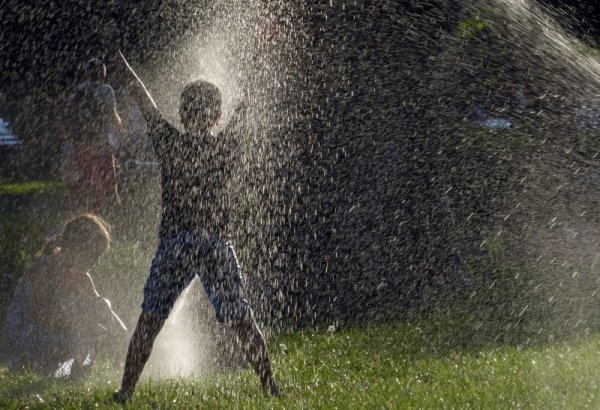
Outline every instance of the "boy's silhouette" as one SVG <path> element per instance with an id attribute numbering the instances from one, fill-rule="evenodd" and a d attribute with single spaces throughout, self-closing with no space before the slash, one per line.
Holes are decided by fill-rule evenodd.
<path id="1" fill-rule="evenodd" d="M 219 121 L 221 114 L 221 93 L 214 84 L 204 81 L 196 81 L 187 85 L 181 95 L 179 112 L 185 132 L 181 133 L 164 119 L 144 85 L 128 64 L 122 54 L 117 51 L 115 61 L 122 77 L 136 99 L 148 125 L 148 131 L 161 166 L 162 182 L 162 214 L 159 245 L 144 288 L 144 299 L 140 316 L 128 350 L 121 388 L 114 396 L 117 401 L 127 400 L 132 393 L 152 350 L 153 343 L 178 297 L 196 275 L 198 275 L 215 310 L 217 320 L 231 326 L 237 334 L 241 347 L 252 364 L 265 391 L 277 397 L 280 393 L 274 380 L 265 340 L 253 316 L 252 310 L 244 297 L 244 280 L 232 245 L 225 237 L 229 216 L 230 202 L 227 186 L 236 156 L 236 143 L 223 134 L 213 135 L 209 131 Z"/>

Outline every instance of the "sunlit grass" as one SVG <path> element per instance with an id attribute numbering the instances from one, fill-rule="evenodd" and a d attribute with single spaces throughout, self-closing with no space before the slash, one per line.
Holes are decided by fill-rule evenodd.
<path id="1" fill-rule="evenodd" d="M 39 193 L 53 191 L 64 191 L 65 189 L 61 182 L 55 181 L 36 181 L 16 182 L 4 179 L 0 179 L 0 194 L 5 195 L 22 195 Z"/>
<path id="2" fill-rule="evenodd" d="M 585 339 L 570 343 L 534 346 L 525 350 L 507 345 L 488 345 L 477 349 L 455 348 L 445 343 L 443 323 L 431 322 L 347 329 L 340 331 L 309 331 L 281 336 L 270 341 L 277 376 L 286 395 L 276 400 L 264 395 L 250 370 L 218 374 L 199 379 L 143 380 L 127 408 L 297 408 L 512 408 L 599 408 L 600 399 L 596 391 L 600 382 L 598 339 Z M 92 379 L 84 383 L 65 383 L 28 376 L 13 376 L 3 369 L 0 373 L 0 408 L 81 408 L 110 407 L 109 397 L 118 383 L 120 372 L 113 369 L 98 369 Z"/>

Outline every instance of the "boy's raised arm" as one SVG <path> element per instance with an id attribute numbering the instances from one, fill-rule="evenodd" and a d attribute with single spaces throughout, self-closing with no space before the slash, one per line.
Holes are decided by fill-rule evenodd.
<path id="1" fill-rule="evenodd" d="M 149 121 L 152 116 L 156 111 L 157 107 L 153 99 L 143 83 L 129 64 L 120 50 L 120 38 L 118 24 L 114 19 L 110 19 L 101 32 L 100 41 L 104 47 L 109 60 L 114 64 L 114 68 L 119 78 L 133 95 L 146 121 Z"/>
<path id="2" fill-rule="evenodd" d="M 226 135 L 229 135 L 237 131 L 242 125 L 246 119 L 247 113 L 248 108 L 245 101 L 241 101 L 234 110 L 230 120 L 223 130 L 222 133 Z"/>
<path id="3" fill-rule="evenodd" d="M 119 73 L 119 74 L 127 87 L 133 95 L 146 121 L 149 121 L 153 114 L 158 109 L 152 97 L 141 80 L 129 64 L 119 49 L 114 59 L 114 62 Z"/>

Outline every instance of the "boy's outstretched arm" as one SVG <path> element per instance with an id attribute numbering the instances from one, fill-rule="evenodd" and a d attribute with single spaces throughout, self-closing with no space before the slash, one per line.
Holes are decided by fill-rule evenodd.
<path id="1" fill-rule="evenodd" d="M 157 107 L 155 102 L 150 94 L 144 84 L 129 64 L 120 50 L 118 50 L 116 55 L 113 60 L 120 76 L 129 90 L 133 95 L 146 121 L 149 121 L 155 111 L 156 113 Z"/>
<path id="2" fill-rule="evenodd" d="M 223 131 L 225 133 L 231 133 L 235 131 L 242 126 L 247 119 L 248 113 L 248 107 L 244 99 L 237 104 L 237 105 L 233 112 L 233 113 L 229 122 L 225 127 Z"/>
<path id="3" fill-rule="evenodd" d="M 148 120 L 157 107 L 153 99 L 143 83 L 129 64 L 120 50 L 121 40 L 118 25 L 114 19 L 110 19 L 101 32 L 100 41 L 104 48 L 109 61 L 114 64 L 114 68 L 120 78 L 133 95 L 146 121 Z"/>

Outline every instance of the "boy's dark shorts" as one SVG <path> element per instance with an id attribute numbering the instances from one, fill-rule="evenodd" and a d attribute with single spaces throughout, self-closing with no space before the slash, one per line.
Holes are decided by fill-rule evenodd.
<path id="1" fill-rule="evenodd" d="M 161 239 L 144 287 L 144 299 L 142 305 L 142 311 L 152 313 L 163 319 L 167 318 L 177 299 L 197 274 L 202 282 L 207 295 L 215 310 L 217 320 L 222 323 L 228 323 L 245 319 L 251 316 L 252 311 L 247 301 L 244 297 L 244 280 L 233 248 L 230 242 L 214 234 L 210 234 L 200 231 L 191 231 L 187 230 L 169 238 Z"/>

